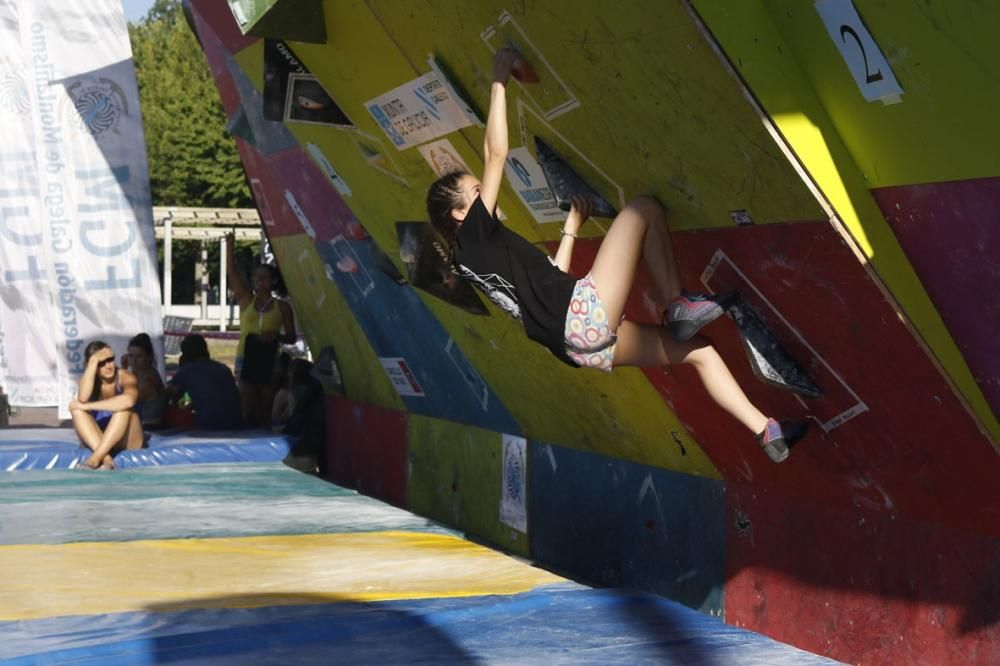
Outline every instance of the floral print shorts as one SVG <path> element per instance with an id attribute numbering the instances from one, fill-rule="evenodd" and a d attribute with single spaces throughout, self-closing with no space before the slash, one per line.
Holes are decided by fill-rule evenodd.
<path id="1" fill-rule="evenodd" d="M 617 338 L 608 321 L 606 311 L 589 272 L 587 276 L 577 281 L 567 312 L 564 334 L 567 355 L 580 366 L 597 369 L 607 372 L 612 371 L 614 354 Z"/>

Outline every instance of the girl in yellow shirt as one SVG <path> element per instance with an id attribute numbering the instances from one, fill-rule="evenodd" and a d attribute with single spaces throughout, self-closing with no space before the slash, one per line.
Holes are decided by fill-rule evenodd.
<path id="1" fill-rule="evenodd" d="M 274 392 L 272 381 L 272 370 L 279 343 L 293 344 L 297 337 L 292 309 L 288 303 L 273 294 L 282 287 L 280 275 L 274 266 L 259 263 L 254 270 L 252 292 L 247 286 L 237 269 L 234 254 L 234 235 L 227 235 L 227 273 L 240 309 L 240 337 L 236 361 L 236 369 L 244 419 L 248 428 L 269 428 Z"/>

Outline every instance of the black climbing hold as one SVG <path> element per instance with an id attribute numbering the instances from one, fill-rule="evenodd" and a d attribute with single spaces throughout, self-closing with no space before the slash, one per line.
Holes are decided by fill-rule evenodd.
<path id="1" fill-rule="evenodd" d="M 739 330 L 740 337 L 755 375 L 763 382 L 807 397 L 818 398 L 822 396 L 823 392 L 814 381 L 786 350 L 772 332 L 764 319 L 753 306 L 737 295 L 728 307 L 727 312 L 734 320 Z"/>
<path id="2" fill-rule="evenodd" d="M 373 244 L 370 247 L 370 252 L 374 265 L 399 285 L 403 285 L 408 283 L 407 279 L 399 270 L 387 255 Z"/>
<path id="3" fill-rule="evenodd" d="M 240 138 L 257 148 L 258 144 L 247 116 L 241 103 L 233 114 L 228 120 L 225 132 L 234 138 Z"/>
<path id="4" fill-rule="evenodd" d="M 565 211 L 569 211 L 571 207 L 571 201 L 574 195 L 583 195 L 591 200 L 593 206 L 591 216 L 612 219 L 619 213 L 607 200 L 588 184 L 558 155 L 541 139 L 536 136 L 535 141 L 537 158 L 550 189 L 555 197 L 560 208 Z"/>

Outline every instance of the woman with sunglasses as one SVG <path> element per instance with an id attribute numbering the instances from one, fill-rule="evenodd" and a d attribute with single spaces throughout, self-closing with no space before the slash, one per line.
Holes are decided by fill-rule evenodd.
<path id="1" fill-rule="evenodd" d="M 69 405 L 75 430 L 83 445 L 93 452 L 80 466 L 92 469 L 114 469 L 113 454 L 124 449 L 138 449 L 144 446 L 144 435 L 140 418 L 135 409 L 139 394 L 137 377 L 127 370 L 118 368 L 115 363 L 115 355 L 108 343 L 99 340 L 89 343 L 85 350 L 86 367 L 79 380 L 77 398 L 71 401 Z"/>

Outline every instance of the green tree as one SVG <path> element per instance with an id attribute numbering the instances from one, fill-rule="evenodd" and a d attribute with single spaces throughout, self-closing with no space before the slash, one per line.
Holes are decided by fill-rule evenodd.
<path id="1" fill-rule="evenodd" d="M 180 0 L 157 0 L 145 18 L 129 26 L 145 128 L 153 203 L 162 206 L 247 207 L 253 205 L 235 143 L 226 133 L 226 116 L 204 55 L 185 19 Z"/>

